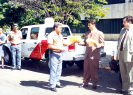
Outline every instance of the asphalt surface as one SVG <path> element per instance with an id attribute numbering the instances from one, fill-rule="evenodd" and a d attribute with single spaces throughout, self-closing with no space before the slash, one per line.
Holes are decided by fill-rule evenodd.
<path id="1" fill-rule="evenodd" d="M 47 70 L 47 69 L 46 65 L 44 61 L 36 62 L 31 61 L 33 60 L 26 60 L 26 61 L 22 59 L 22 69 L 21 71 L 17 70 L 11 71 L 11 65 L 5 65 L 5 69 L 1 69 L 1 63 L 0 66 L 0 95 L 119 95 L 115 93 L 117 92 L 115 91 L 121 90 L 121 85 L 119 81 L 119 74 L 114 72 L 107 69 L 99 69 L 98 72 L 99 77 L 98 88 L 96 91 L 92 90 L 92 81 L 90 81 L 89 86 L 86 88 L 81 88 L 77 87 L 81 84 L 82 84 L 83 78 L 83 70 L 79 69 L 76 65 L 70 67 L 68 66 L 64 69 L 63 70 L 61 78 L 61 84 L 65 86 L 64 88 L 57 88 L 57 92 L 53 92 L 49 90 L 49 73 Z M 100 62 L 100 64 L 108 64 L 108 63 L 110 60 L 110 52 L 109 50 L 106 57 L 101 59 Z M 107 50 L 106 48 L 110 49 L 108 48 L 111 46 L 105 46 L 105 51 Z M 123 94 L 118 94 L 121 95 Z"/>

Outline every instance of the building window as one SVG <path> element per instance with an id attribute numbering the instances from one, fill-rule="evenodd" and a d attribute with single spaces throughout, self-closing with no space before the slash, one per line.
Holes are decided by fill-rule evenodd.
<path id="1" fill-rule="evenodd" d="M 133 2 L 133 0 L 129 0 L 129 2 Z"/>
<path id="2" fill-rule="evenodd" d="M 109 3 L 107 4 L 116 4 L 121 3 L 125 3 L 125 0 L 105 0 Z M 99 3 L 98 0 L 95 0 L 96 3 Z M 133 0 L 130 0 L 132 1 L 133 1 Z"/>

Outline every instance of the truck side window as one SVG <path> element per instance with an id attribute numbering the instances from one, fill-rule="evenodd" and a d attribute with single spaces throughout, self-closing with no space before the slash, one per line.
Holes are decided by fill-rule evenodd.
<path id="1" fill-rule="evenodd" d="M 22 33 L 22 39 L 26 39 L 27 37 L 28 28 L 24 28 L 20 30 Z"/>
<path id="2" fill-rule="evenodd" d="M 45 34 L 46 38 L 47 37 L 49 33 L 53 31 L 54 30 L 53 27 L 48 27 L 47 29 L 46 27 Z"/>
<path id="3" fill-rule="evenodd" d="M 70 36 L 70 32 L 68 28 L 66 27 L 62 27 L 62 32 L 61 32 L 64 38 L 65 37 Z"/>
<path id="4" fill-rule="evenodd" d="M 70 32 L 68 28 L 66 27 L 62 27 L 62 31 L 61 32 L 64 38 L 65 37 L 70 36 Z M 53 27 L 48 27 L 50 28 L 46 28 L 45 33 L 46 38 L 47 37 L 49 33 L 53 31 L 54 30 Z"/>
<path id="5" fill-rule="evenodd" d="M 33 27 L 32 29 L 31 27 L 30 38 L 33 39 L 38 39 L 39 27 Z"/>

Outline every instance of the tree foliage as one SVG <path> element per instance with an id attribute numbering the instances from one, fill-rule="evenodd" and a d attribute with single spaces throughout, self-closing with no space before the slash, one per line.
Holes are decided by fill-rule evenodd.
<path id="1" fill-rule="evenodd" d="M 40 14 L 38 15 L 43 15 L 45 17 L 53 17 L 55 21 L 57 21 L 65 24 L 70 23 L 71 23 L 76 26 L 81 26 L 81 20 L 79 14 L 80 13 L 84 15 L 85 15 L 86 19 L 94 18 L 98 20 L 98 17 L 103 17 L 105 16 L 105 12 L 109 12 L 106 10 L 108 10 L 107 8 L 103 8 L 103 3 L 107 3 L 106 0 L 98 0 L 99 3 L 96 3 L 95 0 L 8 0 L 9 3 L 15 6 L 17 6 L 28 9 L 33 10 L 34 10 L 34 14 L 36 15 Z"/>
<path id="2" fill-rule="evenodd" d="M 17 6 L 13 6 L 9 4 L 7 3 L 9 2 L 4 2 L 4 3 L 0 5 L 0 25 L 1 27 L 5 27 L 5 26 L 13 28 L 12 27 L 13 23 L 18 23 L 19 25 L 19 27 L 21 27 L 25 25 L 37 24 L 45 22 L 44 21 L 42 16 L 42 18 L 38 17 L 35 17 L 34 12 L 31 10 L 22 8 L 22 7 Z"/>
<path id="3" fill-rule="evenodd" d="M 105 16 L 105 12 L 109 12 L 106 10 L 108 10 L 107 8 L 103 8 L 103 4 L 108 2 L 105 1 L 107 0 L 7 0 L 9 4 L 15 7 L 20 7 L 25 9 L 30 10 L 32 11 L 32 15 L 34 15 L 39 21 L 40 17 L 46 18 L 47 17 L 53 17 L 55 21 L 62 22 L 60 23 L 68 24 L 68 23 L 74 26 L 79 28 L 83 26 L 81 22 L 81 18 L 80 18 L 79 14 L 83 14 L 85 17 L 85 19 L 89 19 L 94 18 L 98 20 L 98 17 L 103 17 Z M 29 12 L 27 18 L 29 18 L 28 20 L 24 21 L 26 20 L 22 16 L 21 19 L 23 18 L 23 22 L 22 20 L 21 22 L 29 24 L 32 18 L 28 17 L 29 15 L 30 17 L 30 13 Z M 98 3 L 94 2 L 96 1 L 100 2 Z M 30 18 L 30 21 L 27 21 L 29 20 Z"/>

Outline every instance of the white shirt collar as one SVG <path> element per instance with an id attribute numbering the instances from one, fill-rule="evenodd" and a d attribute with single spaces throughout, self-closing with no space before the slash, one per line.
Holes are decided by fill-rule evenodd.
<path id="1" fill-rule="evenodd" d="M 97 28 L 93 28 L 95 29 L 92 31 L 90 32 L 95 33 L 97 29 Z"/>

